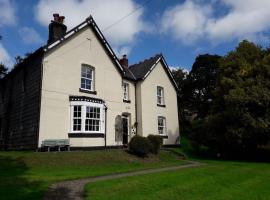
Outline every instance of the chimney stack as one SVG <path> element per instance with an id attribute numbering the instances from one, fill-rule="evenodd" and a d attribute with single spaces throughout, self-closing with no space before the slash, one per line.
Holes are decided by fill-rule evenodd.
<path id="1" fill-rule="evenodd" d="M 128 68 L 129 67 L 128 62 L 127 55 L 123 55 L 123 56 L 119 61 L 122 66 Z"/>
<path id="2" fill-rule="evenodd" d="M 49 25 L 49 33 L 48 44 L 49 44 L 59 39 L 65 35 L 67 29 L 66 25 L 63 24 L 65 18 L 64 16 L 60 16 L 58 15 L 60 14 L 57 13 L 53 14 L 53 16 L 54 18 Z"/>

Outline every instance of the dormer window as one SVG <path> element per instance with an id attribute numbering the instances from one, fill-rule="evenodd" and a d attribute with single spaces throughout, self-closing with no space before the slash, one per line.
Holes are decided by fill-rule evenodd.
<path id="1" fill-rule="evenodd" d="M 157 105 L 160 106 L 164 106 L 165 105 L 164 98 L 164 91 L 163 87 L 157 86 Z"/>
<path id="2" fill-rule="evenodd" d="M 123 101 L 125 102 L 129 102 L 127 103 L 131 102 L 129 100 L 129 84 L 127 83 L 123 83 L 122 88 L 123 86 Z"/>
<path id="3" fill-rule="evenodd" d="M 94 91 L 94 68 L 90 66 L 89 65 L 83 64 L 81 68 L 81 89 L 84 90 L 90 91 Z"/>

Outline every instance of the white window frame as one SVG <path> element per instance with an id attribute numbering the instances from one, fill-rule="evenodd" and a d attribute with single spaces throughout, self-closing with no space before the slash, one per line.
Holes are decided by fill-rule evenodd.
<path id="1" fill-rule="evenodd" d="M 71 101 L 70 104 L 71 107 L 70 112 L 70 133 L 105 133 L 105 107 L 103 104 L 90 102 L 80 101 Z M 100 108 L 100 130 L 98 131 L 86 131 L 85 129 L 86 119 L 86 107 L 89 107 L 87 106 Z M 74 106 L 82 106 L 81 113 L 82 111 L 81 117 L 82 121 L 81 126 L 81 130 L 79 131 L 74 131 L 73 128 L 73 118 Z"/>
<path id="2" fill-rule="evenodd" d="M 124 83 L 122 84 L 123 90 L 123 100 L 127 100 L 128 102 L 129 98 L 129 84 L 128 83 Z"/>
<path id="3" fill-rule="evenodd" d="M 165 105 L 164 96 L 164 88 L 160 86 L 157 86 L 157 95 L 156 93 L 157 97 L 157 104 L 160 105 Z M 160 93 L 159 95 L 159 88 L 161 92 Z"/>
<path id="4" fill-rule="evenodd" d="M 166 118 L 162 116 L 158 116 L 158 135 L 165 135 L 167 134 L 166 123 Z M 159 132 L 159 128 L 162 127 L 163 131 L 163 133 L 162 134 Z M 159 124 L 159 120 L 162 120 L 163 124 L 161 127 Z"/>
<path id="5" fill-rule="evenodd" d="M 81 74 L 80 89 L 88 91 L 94 91 L 95 83 L 95 68 L 90 65 L 86 64 L 81 64 Z M 86 77 L 85 78 L 82 74 L 83 72 L 83 68 L 85 68 L 89 70 L 90 70 L 91 75 L 89 79 L 86 74 Z M 90 81 L 90 88 L 87 88 L 86 85 L 85 83 L 85 87 L 86 88 L 82 87 L 82 80 Z"/>

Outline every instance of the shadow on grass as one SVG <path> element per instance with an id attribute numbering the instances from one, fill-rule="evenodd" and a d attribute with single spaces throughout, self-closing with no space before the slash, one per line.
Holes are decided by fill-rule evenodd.
<path id="1" fill-rule="evenodd" d="M 50 189 L 44 196 L 43 200 L 58 200 L 63 199 L 68 200 L 72 200 L 75 198 L 71 195 L 71 191 L 68 188 L 64 187 L 60 187 L 55 189 Z"/>
<path id="2" fill-rule="evenodd" d="M 13 199 L 11 200 L 22 199 L 40 199 L 42 198 L 41 193 L 42 183 L 38 181 L 31 181 L 24 177 L 29 170 L 25 163 L 24 162 L 21 158 L 12 158 L 8 156 L 0 156 L 0 198 L 3 199 L 8 200 Z"/>

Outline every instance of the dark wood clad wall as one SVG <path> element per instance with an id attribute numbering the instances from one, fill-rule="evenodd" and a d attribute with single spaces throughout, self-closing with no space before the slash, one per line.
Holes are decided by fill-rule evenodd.
<path id="1" fill-rule="evenodd" d="M 36 149 L 38 144 L 38 135 L 40 111 L 41 80 L 42 76 L 42 54 L 38 54 L 33 56 L 19 66 L 2 81 L 0 89 L 0 97 L 3 96 L 4 97 L 2 101 L 0 99 L 0 123 L 1 127 L 0 138 L 0 149 Z"/>

